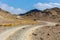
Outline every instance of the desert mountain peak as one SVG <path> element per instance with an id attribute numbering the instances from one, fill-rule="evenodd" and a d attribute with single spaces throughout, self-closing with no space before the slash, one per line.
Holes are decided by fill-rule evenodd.
<path id="1" fill-rule="evenodd" d="M 53 20 L 57 21 L 57 18 L 59 22 L 60 20 L 60 8 L 55 7 L 55 8 L 46 9 L 42 11 L 41 10 L 35 9 L 31 10 L 24 14 L 21 14 L 22 18 L 27 19 L 31 19 L 42 20 L 53 21 Z"/>
<path id="2" fill-rule="evenodd" d="M 23 14 L 18 14 L 21 16 L 27 14 L 29 14 L 33 12 L 35 13 L 39 12 L 43 12 L 42 11 L 37 9 L 32 9 L 34 10 L 31 10 Z"/>

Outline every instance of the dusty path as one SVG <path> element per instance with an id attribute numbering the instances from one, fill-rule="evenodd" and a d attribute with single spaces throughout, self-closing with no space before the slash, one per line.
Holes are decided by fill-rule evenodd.
<path id="1" fill-rule="evenodd" d="M 31 30 L 36 30 L 34 29 L 41 27 L 49 25 L 47 26 L 53 26 L 57 23 L 47 22 L 42 21 L 46 24 L 38 25 L 27 25 L 16 27 L 10 29 L 5 31 L 4 32 L 0 34 L 0 40 L 28 40 L 29 39 L 28 36 L 29 33 L 34 32 Z"/>
<path id="2" fill-rule="evenodd" d="M 13 35 L 7 38 L 7 40 L 27 40 L 30 39 L 28 38 L 29 33 L 32 33 L 33 31 L 32 30 L 35 30 L 36 28 L 43 27 L 43 26 L 54 26 L 56 23 L 46 22 L 46 24 L 43 25 L 32 25 L 28 27 L 25 27 L 25 29 L 21 29 L 10 36 Z M 18 35 L 18 36 L 17 35 Z M 17 37 L 16 36 L 17 36 Z"/>
<path id="3" fill-rule="evenodd" d="M 5 31 L 4 32 L 0 34 L 0 40 L 6 40 L 6 38 L 10 36 L 10 35 L 14 33 L 20 29 L 24 27 L 27 27 L 28 25 L 24 26 L 18 27 L 15 27 Z"/>

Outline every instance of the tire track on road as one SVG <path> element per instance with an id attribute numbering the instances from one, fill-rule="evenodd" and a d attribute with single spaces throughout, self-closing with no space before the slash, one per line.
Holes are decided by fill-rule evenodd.
<path id="1" fill-rule="evenodd" d="M 49 26 L 53 26 L 58 23 L 46 22 L 46 24 L 44 25 L 33 25 L 35 26 L 32 25 L 28 27 L 25 27 L 25 29 L 22 29 L 18 31 L 14 34 L 8 38 L 6 39 L 9 40 L 26 40 L 30 39 L 31 40 L 28 36 L 30 36 L 28 35 L 34 31 L 32 30 L 34 30 L 40 27 Z M 17 39 L 16 37 L 17 35 Z"/>

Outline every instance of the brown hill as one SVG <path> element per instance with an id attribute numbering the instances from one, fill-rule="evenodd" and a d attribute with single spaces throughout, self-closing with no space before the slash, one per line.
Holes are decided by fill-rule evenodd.
<path id="1" fill-rule="evenodd" d="M 27 24 L 35 24 L 37 22 L 35 21 L 27 19 L 29 20 L 26 19 L 23 19 L 22 17 L 18 15 L 13 14 L 9 13 L 11 12 L 5 11 L 0 8 L 0 26 L 14 26 L 24 24 L 22 25 Z"/>
<path id="2" fill-rule="evenodd" d="M 49 21 L 56 22 L 60 22 L 60 8 L 58 8 L 54 7 L 56 8 L 46 9 L 42 11 L 37 9 L 34 9 L 24 14 L 21 14 L 19 15 L 23 17 L 21 18 L 27 19 L 38 20 Z"/>
<path id="3" fill-rule="evenodd" d="M 17 15 L 9 13 L 11 12 L 5 11 L 0 8 L 0 27 L 1 25 L 8 26 L 6 25 L 11 26 L 23 24 L 38 24 L 37 20 L 42 21 L 47 21 L 56 22 L 60 22 L 60 8 L 55 8 L 47 9 L 42 11 L 37 9 L 33 9 L 33 10 L 26 12 L 28 13 Z"/>
<path id="4" fill-rule="evenodd" d="M 8 25 L 11 26 L 9 25 L 14 25 L 16 21 L 18 21 L 19 20 L 18 15 L 11 14 L 10 12 L 6 11 L 5 11 L 0 8 L 0 27 L 2 25 L 6 25 L 4 26 Z M 19 17 L 20 17 L 20 16 L 19 15 Z M 16 22 L 16 24 L 17 24 L 17 23 Z"/>

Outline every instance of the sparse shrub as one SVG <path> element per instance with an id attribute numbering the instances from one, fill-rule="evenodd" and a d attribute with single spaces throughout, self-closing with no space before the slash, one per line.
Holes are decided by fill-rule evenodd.
<path id="1" fill-rule="evenodd" d="M 37 19 L 34 19 L 35 22 Z"/>
<path id="2" fill-rule="evenodd" d="M 60 21 L 60 20 L 58 21 L 59 23 Z"/>
<path id="3" fill-rule="evenodd" d="M 2 24 L 2 26 L 12 26 L 12 24 Z"/>
<path id="4" fill-rule="evenodd" d="M 59 26 L 60 24 L 56 24 L 55 26 Z"/>
<path id="5" fill-rule="evenodd" d="M 30 15 L 25 15 L 28 16 Z"/>

